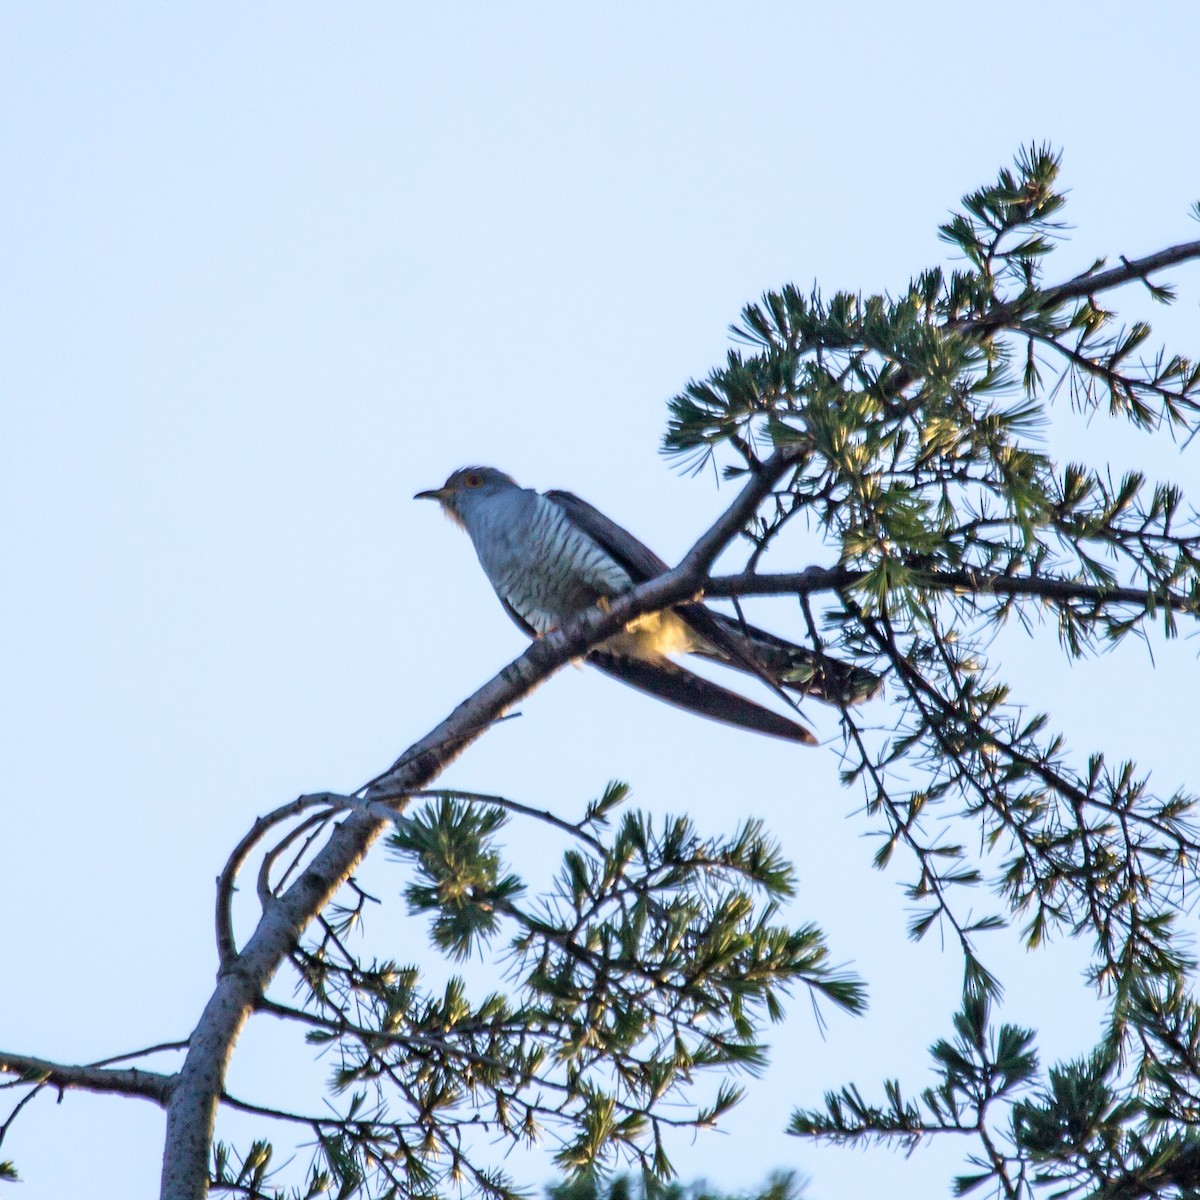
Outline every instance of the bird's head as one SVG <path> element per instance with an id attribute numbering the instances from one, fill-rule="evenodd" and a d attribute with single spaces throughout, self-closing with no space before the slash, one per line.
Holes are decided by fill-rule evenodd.
<path id="1" fill-rule="evenodd" d="M 465 527 L 475 506 L 519 486 L 509 475 L 493 467 L 471 466 L 454 471 L 440 488 L 418 492 L 413 498 L 437 500 L 448 517 Z"/>

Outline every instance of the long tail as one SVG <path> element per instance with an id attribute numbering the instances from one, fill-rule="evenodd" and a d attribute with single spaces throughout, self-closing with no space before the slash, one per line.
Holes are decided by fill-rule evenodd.
<path id="1" fill-rule="evenodd" d="M 680 613 L 703 639 L 694 646 L 692 652 L 748 673 L 768 676 L 772 681 L 793 692 L 839 706 L 859 704 L 876 696 L 882 687 L 882 678 L 873 672 L 797 645 L 775 635 L 699 605 L 690 605 Z M 704 615 L 697 621 L 697 609 Z"/>
<path id="2" fill-rule="evenodd" d="M 666 659 L 651 660 L 626 657 L 595 649 L 587 657 L 587 661 L 612 677 L 683 709 L 738 727 L 808 745 L 817 745 L 817 738 L 809 729 L 736 693 L 688 671 Z"/>

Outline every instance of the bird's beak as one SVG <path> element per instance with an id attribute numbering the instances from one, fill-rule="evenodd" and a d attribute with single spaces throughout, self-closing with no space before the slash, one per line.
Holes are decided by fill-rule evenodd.
<path id="1" fill-rule="evenodd" d="M 440 488 L 421 491 L 414 495 L 413 499 L 428 499 L 442 502 L 448 494 L 448 489 L 444 487 Z"/>

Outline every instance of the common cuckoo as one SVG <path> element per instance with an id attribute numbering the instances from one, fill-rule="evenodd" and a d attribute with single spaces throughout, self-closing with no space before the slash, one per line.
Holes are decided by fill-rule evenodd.
<path id="1" fill-rule="evenodd" d="M 587 608 L 617 596 L 668 570 L 666 563 L 626 531 L 576 495 L 555 489 L 542 494 L 519 486 L 509 475 L 491 467 L 467 467 L 454 472 L 441 488 L 418 492 L 415 498 L 437 500 L 448 517 L 467 531 L 486 575 L 507 612 L 531 637 L 550 633 Z M 796 645 L 693 601 L 636 620 L 587 654 L 587 661 L 622 681 L 677 706 L 732 725 L 806 744 L 816 744 L 815 734 L 801 724 L 683 668 L 667 657 L 688 651 L 757 676 L 786 698 L 789 692 L 841 705 L 867 699 L 879 689 L 878 676 Z"/>

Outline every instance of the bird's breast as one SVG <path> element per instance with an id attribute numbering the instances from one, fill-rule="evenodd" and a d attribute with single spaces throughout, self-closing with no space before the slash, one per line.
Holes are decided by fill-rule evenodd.
<path id="1" fill-rule="evenodd" d="M 577 527 L 556 504 L 537 494 L 526 492 L 530 502 L 505 514 L 505 518 L 471 531 L 482 566 L 501 598 L 538 633 L 549 633 L 603 598 L 613 598 L 633 587 L 629 573 L 590 537 Z"/>

